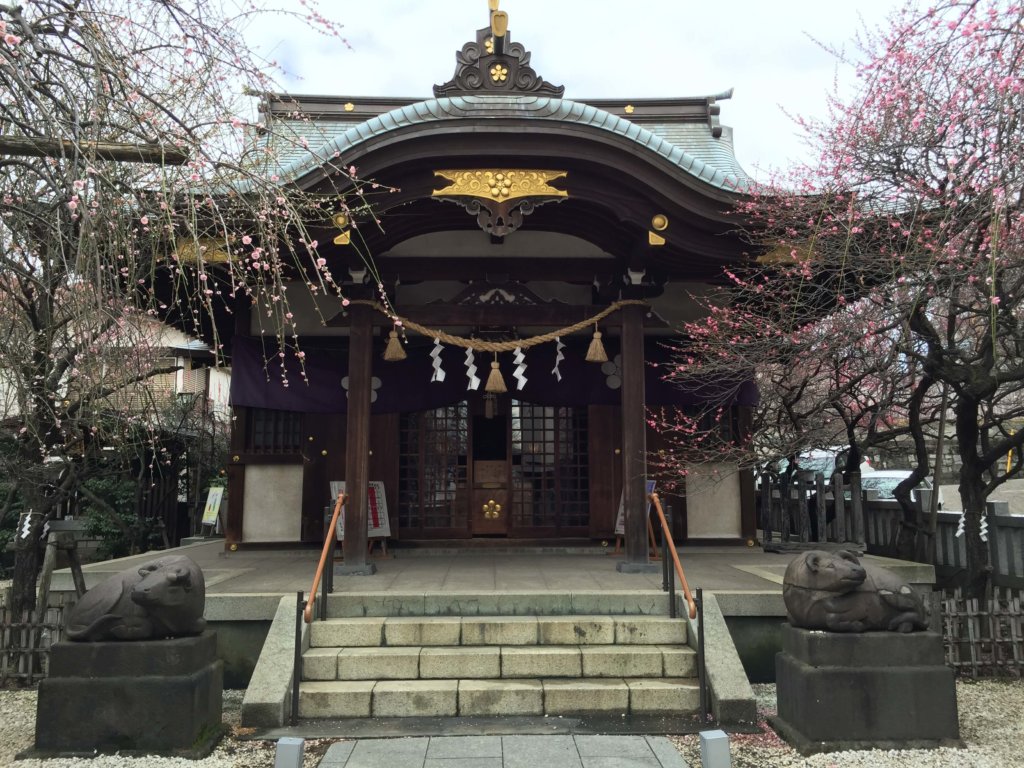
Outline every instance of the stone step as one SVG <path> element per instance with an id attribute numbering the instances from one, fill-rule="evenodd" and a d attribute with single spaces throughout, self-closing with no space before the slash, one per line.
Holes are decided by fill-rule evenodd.
<path id="1" fill-rule="evenodd" d="M 409 616 L 505 616 L 528 615 L 538 616 L 575 615 L 667 615 L 669 611 L 668 594 L 659 590 L 631 590 L 627 591 L 578 591 L 557 593 L 548 591 L 436 592 L 355 592 L 335 593 L 328 596 L 327 618 Z"/>
<path id="2" fill-rule="evenodd" d="M 440 680 L 329 681 L 303 682 L 300 688 L 299 717 L 313 719 L 367 717 L 432 717 L 459 716 L 616 714 L 667 714 L 678 715 L 696 712 L 699 706 L 699 691 L 695 679 L 646 678 L 567 679 L 526 678 L 511 680 L 482 680 L 462 679 Z"/>
<path id="3" fill-rule="evenodd" d="M 337 618 L 313 622 L 310 626 L 310 643 L 312 647 L 368 647 L 377 646 L 400 647 L 432 646 L 583 645 L 657 645 L 685 643 L 687 639 L 686 622 L 665 616 L 631 615 L 509 616 L 471 616 L 422 617 L 363 617 Z"/>
<path id="4" fill-rule="evenodd" d="M 311 681 L 341 680 L 346 681 L 369 680 L 563 678 L 684 678 L 696 675 L 696 653 L 686 645 L 552 645 L 474 646 L 322 647 L 309 649 L 303 656 L 303 679 Z"/>

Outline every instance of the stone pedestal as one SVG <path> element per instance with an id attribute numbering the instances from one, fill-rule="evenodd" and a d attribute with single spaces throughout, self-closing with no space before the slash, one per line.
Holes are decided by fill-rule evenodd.
<path id="1" fill-rule="evenodd" d="M 39 684 L 34 756 L 88 754 L 98 752 L 157 753 L 196 757 L 209 753 L 221 736 L 223 666 L 216 656 L 216 633 L 209 631 L 194 637 L 128 642 L 63 642 L 52 646 L 49 676 Z"/>
<path id="2" fill-rule="evenodd" d="M 905 634 L 890 632 L 837 633 L 799 629 L 785 624 L 782 631 L 782 650 L 776 657 L 778 715 L 769 721 L 802 754 L 850 749 L 925 748 L 960 744 L 953 670 L 945 666 L 941 635 L 929 631 Z"/>

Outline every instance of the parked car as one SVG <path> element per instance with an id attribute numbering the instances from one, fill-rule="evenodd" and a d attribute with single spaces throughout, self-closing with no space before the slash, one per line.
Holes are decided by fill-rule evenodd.
<path id="1" fill-rule="evenodd" d="M 832 477 L 837 470 L 845 471 L 849 447 L 836 447 L 835 448 L 813 449 L 800 452 L 796 457 L 795 461 L 796 465 L 795 478 L 798 482 L 807 483 L 813 482 L 819 472 L 824 476 L 826 483 L 830 483 Z M 862 475 L 875 471 L 866 457 L 860 464 L 860 471 Z M 779 462 L 779 469 L 780 473 L 784 471 L 788 465 L 788 461 L 784 459 Z"/>
<path id="2" fill-rule="evenodd" d="M 894 490 L 900 483 L 912 474 L 910 470 L 897 469 L 875 471 L 869 474 L 863 475 L 861 479 L 861 487 L 863 491 L 877 491 L 879 500 L 894 500 Z M 932 490 L 931 479 L 926 477 L 920 481 L 915 488 L 911 490 L 911 497 L 913 501 L 917 501 L 917 489 Z M 943 509 L 944 498 L 940 487 L 938 502 L 938 509 Z"/>

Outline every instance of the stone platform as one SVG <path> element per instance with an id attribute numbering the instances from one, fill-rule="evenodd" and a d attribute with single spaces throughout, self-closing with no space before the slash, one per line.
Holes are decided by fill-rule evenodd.
<path id="1" fill-rule="evenodd" d="M 960 745 L 953 671 L 945 666 L 941 635 L 929 631 L 905 634 L 890 632 L 838 633 L 799 629 L 786 624 L 782 631 L 782 650 L 776 657 L 778 715 L 769 721 L 801 754 L 854 749 L 923 748 Z"/>
<path id="2" fill-rule="evenodd" d="M 82 755 L 92 756 L 97 752 L 118 752 L 125 755 L 158 753 L 197 758 L 209 753 L 221 736 L 223 663 L 217 659 L 215 633 L 208 631 L 193 637 L 131 642 L 61 642 L 52 647 L 49 677 L 40 682 L 36 718 L 36 748 L 27 756 Z"/>

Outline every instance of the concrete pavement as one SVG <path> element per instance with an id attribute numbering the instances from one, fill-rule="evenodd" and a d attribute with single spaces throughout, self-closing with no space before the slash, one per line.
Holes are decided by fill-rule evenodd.
<path id="1" fill-rule="evenodd" d="M 337 743 L 331 746 L 319 764 L 320 768 L 479 768 L 686 768 L 687 764 L 669 740 L 663 736 L 540 735 L 536 736 L 485 736 L 429 737 L 372 740 L 368 739 Z"/>

